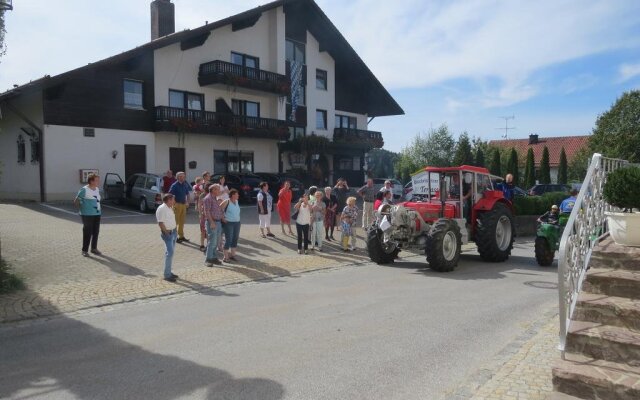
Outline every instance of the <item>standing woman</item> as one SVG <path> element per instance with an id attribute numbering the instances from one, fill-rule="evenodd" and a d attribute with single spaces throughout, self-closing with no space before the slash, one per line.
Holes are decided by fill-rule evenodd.
<path id="1" fill-rule="evenodd" d="M 329 241 L 334 240 L 333 234 L 336 220 L 336 216 L 337 202 L 336 196 L 331 193 L 332 188 L 328 186 L 324 189 L 325 197 L 322 199 L 326 206 L 326 211 L 324 219 L 325 235 L 325 239 Z"/>
<path id="2" fill-rule="evenodd" d="M 315 193 L 315 201 L 313 204 L 311 209 L 312 213 L 311 219 L 312 227 L 311 242 L 312 246 L 311 250 L 315 250 L 316 246 L 318 251 L 322 251 L 322 244 L 323 242 L 322 233 L 326 211 L 326 205 L 322 198 L 323 198 L 322 191 L 318 190 Z"/>
<path id="3" fill-rule="evenodd" d="M 271 215 L 271 211 L 273 204 L 273 199 L 271 195 L 268 191 L 268 182 L 261 182 L 259 186 L 260 187 L 260 191 L 257 196 L 257 203 L 259 216 L 260 230 L 263 238 L 268 236 L 271 237 L 276 237 L 270 230 Z M 265 236 L 264 229 L 266 228 L 267 232 L 266 236 Z"/>
<path id="4" fill-rule="evenodd" d="M 200 250 L 203 251 L 205 250 L 204 242 L 206 235 L 206 231 L 204 227 L 204 215 L 202 209 L 202 200 L 204 196 L 201 195 L 204 193 L 203 185 L 204 181 L 203 177 L 196 177 L 195 182 L 193 186 L 194 197 L 195 201 L 195 208 L 198 213 L 199 218 L 200 234 Z"/>
<path id="5" fill-rule="evenodd" d="M 88 257 L 89 244 L 91 244 L 91 253 L 101 256 L 101 252 L 97 249 L 97 245 L 100 226 L 101 212 L 99 185 L 100 179 L 98 175 L 90 174 L 87 181 L 88 184 L 80 189 L 74 200 L 75 206 L 79 208 L 79 212 L 81 216 L 83 224 L 83 234 L 82 255 Z"/>
<path id="6" fill-rule="evenodd" d="M 288 226 L 289 234 L 293 235 L 291 227 L 291 208 L 292 192 L 290 188 L 290 181 L 285 181 L 283 186 L 280 190 L 278 194 L 277 210 L 279 215 L 282 232 L 285 235 L 285 230 L 284 228 L 285 224 Z"/>
<path id="7" fill-rule="evenodd" d="M 224 222 L 223 229 L 226 239 L 224 245 L 224 262 L 237 261 L 235 257 L 241 224 L 240 219 L 239 192 L 235 189 L 231 189 L 229 193 L 229 199 L 225 200 L 221 203 L 221 206 L 224 211 Z"/>
<path id="8" fill-rule="evenodd" d="M 349 188 L 345 179 L 343 178 L 339 178 L 334 188 L 334 193 L 336 197 L 337 201 L 337 208 L 336 215 L 338 220 L 341 221 L 341 215 L 342 211 L 346 205 L 346 201 L 349 195 Z M 340 224 L 337 229 L 340 230 Z"/>
<path id="9" fill-rule="evenodd" d="M 309 227 L 311 219 L 311 206 L 308 200 L 308 194 L 304 193 L 295 205 L 294 207 L 298 212 L 298 216 L 296 220 L 297 239 L 298 247 L 298 254 L 302 254 L 303 244 L 304 246 L 304 254 L 307 254 L 309 239 Z"/>

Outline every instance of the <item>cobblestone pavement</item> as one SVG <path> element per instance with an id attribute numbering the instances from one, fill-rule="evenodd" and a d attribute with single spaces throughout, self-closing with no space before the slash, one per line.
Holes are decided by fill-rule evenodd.
<path id="1" fill-rule="evenodd" d="M 309 251 L 309 255 L 298 256 L 296 237 L 281 234 L 279 226 L 271 226 L 277 238 L 262 238 L 256 224 L 243 224 L 238 249 L 238 262 L 221 267 L 209 268 L 204 266 L 204 255 L 198 248 L 199 233 L 195 215 L 191 213 L 185 226 L 185 233 L 192 243 L 177 245 L 172 270 L 181 277 L 175 284 L 161 280 L 165 250 L 154 216 L 141 214 L 132 210 L 104 209 L 98 247 L 105 256 L 82 257 L 80 251 L 82 236 L 80 221 L 69 206 L 32 204 L 0 204 L 0 238 L 2 242 L 2 256 L 24 280 L 28 290 L 0 296 L 0 322 L 12 321 L 74 311 L 191 291 L 203 291 L 209 288 L 248 281 L 265 280 L 314 270 L 368 262 L 362 238 L 363 231 L 359 229 L 358 252 L 344 253 L 335 242 L 325 243 L 322 253 Z M 243 210 L 249 220 L 256 213 L 252 207 Z"/>
<path id="2" fill-rule="evenodd" d="M 553 309 L 548 312 L 544 318 L 531 324 L 523 334 L 507 346 L 481 369 L 472 376 L 452 394 L 446 397 L 447 400 L 460 400 L 464 399 L 479 400 L 547 400 L 553 390 L 552 385 L 551 365 L 553 361 L 561 355 L 557 349 L 558 341 L 559 324 L 557 310 Z"/>

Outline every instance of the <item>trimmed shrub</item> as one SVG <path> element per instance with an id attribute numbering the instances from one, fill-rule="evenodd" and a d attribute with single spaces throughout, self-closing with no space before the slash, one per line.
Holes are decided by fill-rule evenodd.
<path id="1" fill-rule="evenodd" d="M 562 192 L 552 192 L 550 193 L 546 193 L 541 196 L 516 197 L 514 200 L 514 206 L 516 215 L 541 215 L 550 210 L 551 206 L 555 204 L 559 206 L 562 201 L 570 196 L 568 193 Z"/>
<path id="2" fill-rule="evenodd" d="M 22 280 L 11 273 L 8 266 L 5 261 L 0 258 L 0 294 L 4 293 L 8 293 L 16 290 L 23 289 L 24 287 Z"/>
<path id="3" fill-rule="evenodd" d="M 621 168 L 612 172 L 607 176 L 607 180 L 605 184 L 603 194 L 604 198 L 608 203 L 625 211 L 632 211 L 633 207 L 640 210 L 640 167 L 630 166 L 632 167 Z"/>

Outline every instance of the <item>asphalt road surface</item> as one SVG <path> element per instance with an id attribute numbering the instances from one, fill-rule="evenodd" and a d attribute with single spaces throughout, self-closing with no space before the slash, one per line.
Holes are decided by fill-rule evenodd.
<path id="1" fill-rule="evenodd" d="M 452 273 L 432 273 L 419 256 L 387 266 L 368 265 L 350 266 L 264 282 L 231 286 L 180 297 L 130 304 L 107 311 L 0 326 L 0 398 L 31 399 L 333 399 L 440 399 L 452 391 L 557 303 L 556 268 L 537 268 L 530 243 L 518 245 L 508 263 L 483 264 L 476 253 L 463 254 L 460 266 Z"/>

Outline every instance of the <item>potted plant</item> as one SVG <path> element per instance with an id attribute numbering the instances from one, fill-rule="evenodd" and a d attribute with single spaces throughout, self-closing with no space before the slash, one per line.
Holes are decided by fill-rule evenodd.
<path id="1" fill-rule="evenodd" d="M 640 246 L 640 212 L 633 212 L 634 209 L 640 211 L 640 167 L 630 166 L 613 171 L 607 177 L 603 193 L 604 199 L 613 206 L 618 208 L 623 212 L 606 212 L 608 227 L 612 237 L 617 244 L 628 246 Z"/>

